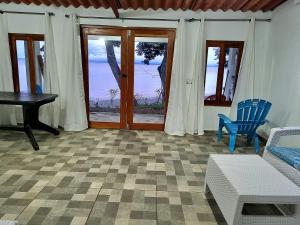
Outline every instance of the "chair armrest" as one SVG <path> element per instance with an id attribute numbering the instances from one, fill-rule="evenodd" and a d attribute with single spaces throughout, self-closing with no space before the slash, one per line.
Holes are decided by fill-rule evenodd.
<path id="1" fill-rule="evenodd" d="M 282 128 L 275 128 L 271 129 L 270 135 L 267 142 L 266 146 L 276 146 L 276 145 L 279 141 L 280 137 L 285 136 L 300 135 L 300 127 L 284 127 Z"/>
<path id="2" fill-rule="evenodd" d="M 228 117 L 223 114 L 218 114 L 218 117 L 224 121 L 224 123 L 232 123 L 232 120 Z"/>
<path id="3" fill-rule="evenodd" d="M 260 121 L 259 124 L 259 125 L 263 125 L 270 122 L 268 121 L 270 120 L 262 120 L 264 121 Z"/>

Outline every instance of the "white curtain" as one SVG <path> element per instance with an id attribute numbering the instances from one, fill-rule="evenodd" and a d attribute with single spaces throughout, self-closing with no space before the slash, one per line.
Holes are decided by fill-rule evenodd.
<path id="1" fill-rule="evenodd" d="M 165 133 L 172 135 L 177 135 L 181 136 L 185 134 L 185 118 L 186 112 L 185 108 L 186 90 L 185 85 L 186 87 L 185 73 L 184 68 L 185 58 L 184 53 L 185 55 L 185 36 L 186 32 L 185 25 L 185 21 L 181 19 L 177 28 L 176 32 L 176 36 L 174 54 L 172 69 L 171 81 L 169 99 L 168 107 L 165 125 Z"/>
<path id="2" fill-rule="evenodd" d="M 41 120 L 51 126 L 57 128 L 59 124 L 60 112 L 60 91 L 58 73 L 55 49 L 54 42 L 53 29 L 51 16 L 47 12 L 44 19 L 45 31 L 45 61 L 44 84 L 44 88 L 43 92 L 46 93 L 58 94 L 59 96 L 53 103 L 45 105 L 41 107 Z"/>
<path id="3" fill-rule="evenodd" d="M 174 54 L 172 72 L 169 102 L 165 126 L 165 130 L 166 134 L 183 136 L 186 133 L 203 135 L 203 119 L 204 97 L 204 62 L 205 58 L 204 31 L 204 21 L 202 18 L 201 22 L 195 22 L 188 25 L 190 32 L 188 32 L 186 23 L 181 19 L 176 32 L 176 37 Z"/>
<path id="4" fill-rule="evenodd" d="M 61 97 L 62 101 L 61 108 L 61 123 L 66 131 L 80 131 L 88 128 L 87 117 L 86 112 L 85 97 L 83 83 L 83 77 L 81 57 L 80 47 L 80 43 L 79 24 L 76 15 L 72 15 L 68 18 L 64 18 L 63 38 L 62 42 L 63 46 L 63 52 L 61 78 Z"/>
<path id="5" fill-rule="evenodd" d="M 233 120 L 234 119 L 236 118 L 237 108 L 238 103 L 241 101 L 254 98 L 254 85 L 255 79 L 254 81 L 255 73 L 255 18 L 252 18 L 249 24 L 248 35 L 246 41 L 244 45 L 244 49 L 241 66 L 239 73 L 235 92 L 232 104 L 230 111 L 230 116 Z"/>
<path id="6" fill-rule="evenodd" d="M 204 18 L 202 18 L 200 22 L 194 22 L 195 26 L 196 36 L 197 38 L 195 55 L 192 62 L 192 70 L 191 89 L 188 96 L 187 107 L 186 128 L 186 132 L 193 135 L 193 134 L 204 135 L 203 126 L 203 121 L 204 99 L 204 88 L 205 66 L 205 49 L 204 26 Z"/>
<path id="7" fill-rule="evenodd" d="M 12 70 L 10 54 L 9 42 L 8 37 L 8 25 L 7 16 L 5 13 L 3 14 L 0 13 L 0 68 L 0 91 L 14 91 L 13 83 Z M 7 106 L 1 105 L 0 108 L 0 125 L 14 125 L 16 124 L 16 120 L 15 107 L 13 106 Z"/>

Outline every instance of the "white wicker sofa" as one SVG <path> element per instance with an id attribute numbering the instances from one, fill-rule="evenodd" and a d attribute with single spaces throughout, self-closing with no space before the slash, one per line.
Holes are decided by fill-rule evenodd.
<path id="1" fill-rule="evenodd" d="M 265 150 L 263 156 L 263 158 L 267 161 L 283 174 L 300 187 L 300 170 L 296 168 L 290 163 L 286 163 L 288 162 L 284 159 L 285 155 L 282 157 L 273 153 L 274 149 L 278 148 L 280 150 L 279 148 L 283 149 L 282 154 L 286 154 L 290 151 L 299 152 L 299 160 L 300 158 L 300 148 L 283 148 L 278 146 L 279 141 L 281 137 L 285 136 L 298 135 L 300 136 L 300 127 L 287 127 L 283 128 L 273 128 L 271 131 Z"/>
<path id="2" fill-rule="evenodd" d="M 300 169 L 299 165 L 300 159 L 300 148 L 286 148 L 278 147 L 278 144 L 281 137 L 285 136 L 298 135 L 300 136 L 300 127 L 286 127 L 282 128 L 272 128 L 263 156 L 263 158 L 279 171 L 293 182 L 300 188 Z M 298 164 L 296 165 L 290 162 L 291 161 L 287 162 L 287 156 L 289 151 L 293 151 L 294 153 L 293 157 L 296 158 L 299 156 Z M 300 204 L 295 207 L 295 214 L 297 219 L 300 225 Z M 280 153 L 280 148 L 284 149 L 283 150 L 280 155 L 276 154 L 276 148 L 278 148 Z"/>

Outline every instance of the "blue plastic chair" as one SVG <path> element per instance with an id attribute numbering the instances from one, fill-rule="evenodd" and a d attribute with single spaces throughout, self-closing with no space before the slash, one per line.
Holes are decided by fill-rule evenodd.
<path id="1" fill-rule="evenodd" d="M 255 144 L 256 152 L 257 154 L 259 151 L 259 139 L 256 133 L 257 128 L 261 125 L 266 124 L 266 117 L 270 109 L 272 104 L 268 101 L 257 99 L 249 99 L 238 103 L 237 114 L 237 120 L 233 121 L 226 116 L 222 114 L 218 114 L 219 118 L 218 142 L 220 142 L 222 138 L 222 130 L 225 126 L 229 134 L 229 148 L 231 153 L 233 153 L 235 149 L 235 143 L 237 134 L 247 135 L 247 143 L 250 144 L 255 140 Z"/>

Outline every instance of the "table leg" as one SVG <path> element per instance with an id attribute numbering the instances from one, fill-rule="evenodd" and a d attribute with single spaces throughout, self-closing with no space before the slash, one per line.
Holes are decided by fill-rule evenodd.
<path id="1" fill-rule="evenodd" d="M 206 182 L 204 184 L 204 194 L 209 194 L 210 190 L 209 192 L 209 188 Z"/>
<path id="2" fill-rule="evenodd" d="M 37 124 L 36 128 L 42 130 L 47 131 L 55 135 L 59 135 L 59 131 L 57 129 L 51 128 L 53 127 L 46 125 L 48 124 L 41 123 L 43 122 L 38 121 Z"/>
<path id="3" fill-rule="evenodd" d="M 24 128 L 25 132 L 27 135 L 34 149 L 38 151 L 39 147 L 33 135 L 32 130 L 32 129 L 36 129 L 46 131 L 51 133 L 55 135 L 59 135 L 59 131 L 39 121 L 39 110 L 40 106 L 38 105 L 24 105 L 23 108 L 23 112 Z"/>
<path id="4" fill-rule="evenodd" d="M 29 105 L 27 106 L 23 106 L 23 111 L 24 125 L 25 127 L 28 123 L 32 129 L 37 129 L 46 131 L 51 133 L 55 135 L 59 135 L 59 131 L 39 121 L 39 110 L 40 106 L 39 105 L 35 105 L 29 106 Z"/>
<path id="5" fill-rule="evenodd" d="M 24 126 L 24 130 L 29 139 L 31 144 L 36 151 L 39 150 L 39 146 L 35 139 L 30 126 L 29 125 L 25 125 L 27 126 Z"/>

